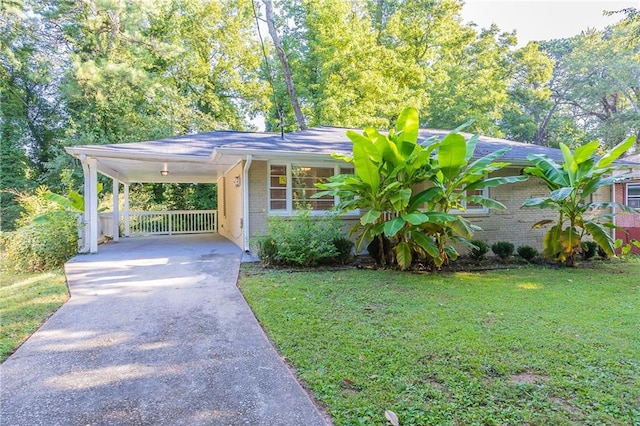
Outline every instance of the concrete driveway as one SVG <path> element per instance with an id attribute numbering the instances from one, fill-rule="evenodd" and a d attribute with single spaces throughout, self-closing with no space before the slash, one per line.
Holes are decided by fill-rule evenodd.
<path id="1" fill-rule="evenodd" d="M 72 298 L 0 367 L 0 425 L 322 425 L 329 424 L 289 371 L 269 342 L 237 288 L 236 281 L 242 253 L 236 246 L 218 235 L 198 236 L 132 238 L 100 247 L 100 254 L 77 256 L 65 266 Z"/>

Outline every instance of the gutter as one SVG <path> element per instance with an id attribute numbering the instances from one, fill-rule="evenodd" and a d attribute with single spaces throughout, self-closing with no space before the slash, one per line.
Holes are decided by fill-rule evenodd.
<path id="1" fill-rule="evenodd" d="M 249 170 L 251 166 L 253 158 L 251 154 L 246 155 L 246 160 L 243 171 L 243 222 L 242 224 L 244 240 L 244 248 L 245 252 L 249 252 L 250 248 L 249 237 L 250 239 L 249 230 Z"/>
<path id="2" fill-rule="evenodd" d="M 103 159 L 118 159 L 148 162 L 178 162 L 201 163 L 211 163 L 210 156 L 197 156 L 185 154 L 174 154 L 152 153 L 145 152 L 141 156 L 137 157 L 131 153 L 125 152 L 115 152 L 110 150 L 89 148 L 65 147 L 65 151 L 72 156 L 80 160 L 83 155 Z"/>

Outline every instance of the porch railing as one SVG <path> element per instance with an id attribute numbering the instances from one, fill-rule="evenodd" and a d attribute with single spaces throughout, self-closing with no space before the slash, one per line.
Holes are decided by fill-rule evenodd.
<path id="1" fill-rule="evenodd" d="M 120 212 L 119 222 L 122 235 L 165 235 L 182 234 L 205 233 L 213 233 L 217 232 L 217 210 L 183 210 L 181 211 L 129 211 L 128 216 L 129 230 L 125 229 L 127 212 Z M 102 234 L 112 237 L 114 234 L 112 217 L 112 213 L 102 213 L 99 215 L 102 226 Z"/>

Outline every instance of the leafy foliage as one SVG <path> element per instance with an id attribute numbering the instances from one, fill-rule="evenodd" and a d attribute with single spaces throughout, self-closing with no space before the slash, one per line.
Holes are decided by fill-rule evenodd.
<path id="1" fill-rule="evenodd" d="M 483 259 L 488 252 L 490 247 L 485 241 L 481 240 L 470 240 L 470 247 L 469 256 L 473 259 L 478 261 Z"/>
<path id="2" fill-rule="evenodd" d="M 455 131 L 440 140 L 432 138 L 418 144 L 419 119 L 417 109 L 405 108 L 398 118 L 395 129 L 385 135 L 372 128 L 365 128 L 362 134 L 351 131 L 346 132 L 353 143 L 353 157 L 336 156 L 354 164 L 355 174 L 334 176 L 326 183 L 316 185 L 325 190 L 314 197 L 329 195 L 340 197 L 340 202 L 336 207 L 341 213 L 359 209 L 366 211 L 350 233 L 357 234 L 356 251 L 378 238 L 376 257 L 382 265 L 391 265 L 406 269 L 417 259 L 426 259 L 437 267 L 459 256 L 452 243 L 467 243 L 477 228 L 461 215 L 451 214 L 452 210 L 463 210 L 467 202 L 473 202 L 488 208 L 505 209 L 504 205 L 487 197 L 470 193 L 476 190 L 526 180 L 524 176 L 484 178 L 488 174 L 504 168 L 508 163 L 494 161 L 506 153 L 508 149 L 502 149 L 473 161 L 478 135 L 467 140 Z"/>
<path id="3" fill-rule="evenodd" d="M 21 272 L 28 272 L 49 270 L 61 267 L 64 263 L 76 254 L 78 249 L 78 238 L 77 215 L 66 213 L 54 217 L 44 222 L 34 222 L 23 226 L 14 232 L 8 233 L 5 237 L 6 262 L 13 270 Z"/>
<path id="4" fill-rule="evenodd" d="M 269 218 L 267 235 L 258 237 L 256 242 L 258 258 L 266 265 L 313 266 L 329 263 L 344 263 L 350 257 L 353 243 L 343 236 L 337 218 L 313 217 L 308 210 L 303 209 L 295 218 L 287 219 L 273 216 Z"/>
<path id="5" fill-rule="evenodd" d="M 533 247 L 524 245 L 526 246 L 520 246 L 517 248 L 517 252 L 520 257 L 528 262 L 530 262 L 539 256 L 538 250 Z"/>
<path id="6" fill-rule="evenodd" d="M 499 258 L 504 261 L 513 255 L 515 247 L 513 243 L 503 241 L 492 244 L 491 249 L 494 254 Z"/>
<path id="7" fill-rule="evenodd" d="M 603 221 L 610 219 L 614 213 L 595 215 L 603 210 L 613 207 L 624 212 L 637 211 L 620 203 L 610 203 L 590 202 L 591 197 L 599 189 L 613 184 L 619 176 L 610 176 L 611 172 L 621 168 L 612 163 L 634 144 L 636 137 L 631 137 L 605 153 L 602 157 L 597 158 L 595 154 L 599 146 L 597 140 L 581 147 L 572 152 L 564 143 L 560 144 L 563 155 L 563 164 L 558 164 L 547 156 L 539 154 L 529 155 L 528 159 L 534 165 L 523 169 L 526 174 L 540 178 L 545 182 L 550 192 L 547 196 L 527 199 L 521 207 L 530 208 L 548 208 L 556 210 L 559 216 L 556 221 L 544 220 L 533 225 L 539 227 L 549 224 L 553 224 L 544 239 L 544 255 L 547 259 L 554 260 L 573 266 L 576 254 L 581 251 L 582 238 L 589 234 L 608 256 L 614 255 L 614 241 L 608 230 L 613 224 Z M 587 212 L 593 212 L 593 217 L 587 217 Z"/>

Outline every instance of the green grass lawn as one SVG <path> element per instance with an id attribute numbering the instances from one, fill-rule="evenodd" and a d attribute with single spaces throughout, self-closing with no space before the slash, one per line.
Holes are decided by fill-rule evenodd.
<path id="1" fill-rule="evenodd" d="M 265 270 L 255 265 L 243 265 L 240 283 L 243 293 L 277 347 L 338 425 L 385 424 L 384 410 L 395 411 L 402 425 L 459 424 L 527 424 L 538 425 L 587 424 L 640 425 L 640 260 L 624 263 L 616 262 L 572 269 L 525 268 L 478 273 L 419 274 L 369 270 L 356 270 L 293 272 Z"/>
<path id="2" fill-rule="evenodd" d="M 61 306 L 68 298 L 68 292 L 63 271 L 23 274 L 17 274 L 0 269 L 0 362 L 2 362 L 34 332 L 41 326 L 43 322 Z"/>

